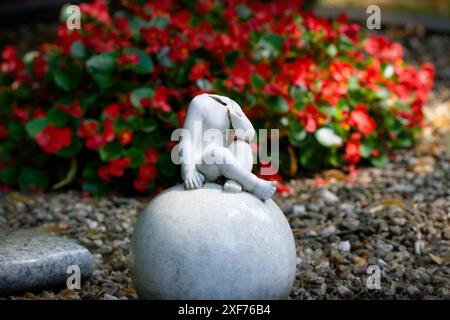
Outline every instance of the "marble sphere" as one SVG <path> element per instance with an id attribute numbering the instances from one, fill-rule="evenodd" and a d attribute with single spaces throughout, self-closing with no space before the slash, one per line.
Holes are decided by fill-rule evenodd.
<path id="1" fill-rule="evenodd" d="M 284 214 L 272 200 L 263 201 L 246 192 L 230 193 L 222 190 L 222 186 L 208 182 L 202 189 L 186 190 L 180 185 L 170 188 L 151 201 L 137 221 L 132 237 L 130 256 L 130 267 L 132 280 L 140 298 L 149 299 L 287 299 L 295 278 L 296 270 L 296 251 L 294 237 Z"/>

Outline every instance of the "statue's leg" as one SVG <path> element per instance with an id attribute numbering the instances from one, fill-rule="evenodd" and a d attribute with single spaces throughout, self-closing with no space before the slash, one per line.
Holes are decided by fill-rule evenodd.
<path id="1" fill-rule="evenodd" d="M 276 189 L 276 182 L 266 181 L 257 177 L 248 170 L 239 164 L 237 159 L 228 148 L 212 145 L 206 148 L 203 154 L 202 164 L 198 166 L 198 170 L 205 175 L 206 179 L 213 173 L 220 173 L 218 174 L 227 178 L 227 179 L 235 181 L 241 185 L 242 185 L 243 189 L 254 194 L 261 199 L 268 199 L 272 197 Z M 218 168 L 216 172 L 214 168 Z"/>
<path id="2" fill-rule="evenodd" d="M 241 166 L 245 171 L 251 172 L 253 165 L 253 158 L 251 146 L 247 142 L 240 140 L 236 140 L 231 143 L 228 148 L 236 159 L 237 160 L 237 164 Z M 242 185 L 236 181 L 229 179 L 224 183 L 223 189 L 229 192 L 242 192 Z"/>

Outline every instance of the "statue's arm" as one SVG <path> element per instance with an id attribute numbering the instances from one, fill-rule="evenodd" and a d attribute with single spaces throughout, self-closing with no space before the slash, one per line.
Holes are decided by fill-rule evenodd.
<path id="1" fill-rule="evenodd" d="M 238 139 L 243 140 L 249 142 L 253 139 L 255 135 L 255 131 L 251 122 L 246 116 L 239 105 L 235 102 L 233 100 L 228 109 L 229 109 L 230 118 L 235 135 Z"/>

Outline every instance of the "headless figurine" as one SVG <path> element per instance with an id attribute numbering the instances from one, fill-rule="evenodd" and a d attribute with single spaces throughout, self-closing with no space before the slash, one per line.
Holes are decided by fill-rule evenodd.
<path id="1" fill-rule="evenodd" d="M 194 189 L 201 188 L 205 181 L 213 182 L 222 176 L 227 179 L 223 187 L 224 191 L 233 192 L 247 191 L 264 200 L 271 198 L 276 190 L 276 182 L 267 181 L 259 178 L 252 173 L 253 159 L 251 147 L 249 143 L 255 135 L 255 131 L 251 123 L 236 102 L 227 97 L 210 94 L 202 94 L 195 97 L 190 103 L 184 127 L 189 134 L 182 134 L 180 143 L 182 150 L 182 166 L 181 171 L 184 184 L 186 189 Z M 237 140 L 229 142 L 227 135 L 229 129 L 233 129 Z M 214 135 L 204 134 L 208 130 L 222 134 Z M 201 123 L 201 130 L 195 130 L 196 123 Z"/>

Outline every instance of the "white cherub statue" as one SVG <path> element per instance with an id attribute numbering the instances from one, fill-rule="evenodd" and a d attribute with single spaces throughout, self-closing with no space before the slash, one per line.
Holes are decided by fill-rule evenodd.
<path id="1" fill-rule="evenodd" d="M 186 189 L 194 189 L 201 188 L 205 181 L 213 182 L 223 175 L 227 180 L 222 188 L 229 192 L 236 192 L 247 191 L 264 200 L 272 197 L 276 190 L 276 182 L 263 180 L 252 173 L 253 159 L 251 147 L 249 143 L 255 135 L 255 131 L 251 123 L 237 103 L 228 97 L 206 93 L 197 96 L 191 101 L 180 139 L 181 172 L 184 183 Z M 237 140 L 230 141 L 228 134 L 231 128 Z"/>

